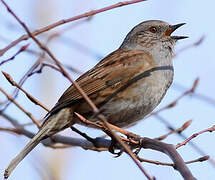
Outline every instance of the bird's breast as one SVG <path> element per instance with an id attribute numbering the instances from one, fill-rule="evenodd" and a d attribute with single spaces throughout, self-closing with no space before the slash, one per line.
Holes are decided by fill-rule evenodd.
<path id="1" fill-rule="evenodd" d="M 129 126 L 135 123 L 139 120 L 143 118 L 148 114 L 159 104 L 172 82 L 173 78 L 173 71 L 172 66 L 165 66 L 165 69 L 159 68 L 155 69 L 146 76 L 142 77 L 122 91 L 117 94 L 111 101 L 104 105 L 104 112 L 109 122 L 115 125 L 122 127 Z"/>

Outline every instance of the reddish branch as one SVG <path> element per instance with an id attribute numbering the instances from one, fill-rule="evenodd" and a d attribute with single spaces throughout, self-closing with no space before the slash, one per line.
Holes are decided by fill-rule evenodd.
<path id="1" fill-rule="evenodd" d="M 81 123 L 82 123 L 86 126 L 88 126 L 101 129 L 105 126 L 104 125 L 102 122 L 93 122 L 88 120 L 84 117 L 78 113 L 76 112 L 73 113 L 80 119 Z M 140 137 L 141 136 L 139 136 L 135 134 L 130 132 L 118 127 L 111 124 L 107 122 L 113 131 L 114 129 L 115 131 L 120 133 L 128 137 L 129 138 L 134 138 L 136 139 Z"/>
<path id="2" fill-rule="evenodd" d="M 207 132 L 211 132 L 215 131 L 215 125 L 214 125 L 210 128 L 206 129 L 194 134 L 188 138 L 184 141 L 180 143 L 179 142 L 176 146 L 176 148 L 178 148 L 185 145 L 190 141 L 200 135 Z"/>
<path id="3" fill-rule="evenodd" d="M 196 150 L 200 155 L 205 156 L 207 155 L 207 153 L 195 143 L 191 141 L 190 140 L 189 144 L 192 148 Z M 158 114 L 156 114 L 155 117 L 160 121 L 165 124 L 168 128 L 169 129 L 174 131 L 175 129 L 171 124 L 171 123 L 166 120 L 161 116 Z M 215 163 L 214 159 L 210 158 L 209 161 L 213 167 L 215 167 Z M 179 136 L 186 140 L 187 138 L 187 136 L 186 136 L 182 133 L 178 133 Z"/>
<path id="4" fill-rule="evenodd" d="M 213 99 L 213 98 L 206 95 L 198 92 L 195 92 L 192 94 L 195 99 L 198 99 L 207 103 L 213 106 L 214 108 L 215 106 L 215 99 Z M 182 85 L 178 83 L 174 83 L 173 86 L 173 88 L 179 91 L 183 91 L 187 89 L 187 88 Z"/>
<path id="5" fill-rule="evenodd" d="M 45 55 L 45 53 L 42 53 L 36 61 L 31 67 L 25 74 L 18 83 L 18 84 L 20 87 L 24 84 L 27 79 L 28 79 L 29 75 L 30 74 L 39 66 Z M 19 90 L 20 89 L 16 88 L 13 93 L 11 97 L 15 100 L 18 95 Z M 3 111 L 9 106 L 12 101 L 9 101 L 5 102 L 5 105 L 3 109 L 1 110 Z"/>
<path id="6" fill-rule="evenodd" d="M 96 14 L 110 10 L 116 8 L 131 4 L 133 4 L 145 1 L 147 0 L 132 0 L 130 1 L 126 1 L 117 3 L 113 5 L 109 6 L 99 9 L 91 11 L 88 12 L 80 15 L 75 16 L 71 18 L 61 20 L 52 24 L 37 30 L 31 33 L 34 36 L 36 36 L 40 34 L 50 30 L 66 23 L 67 23 L 78 20 L 82 18 L 84 18 L 95 15 Z M 11 48 L 18 44 L 20 42 L 24 40 L 26 40 L 30 37 L 29 34 L 22 36 L 16 40 L 14 41 L 6 47 L 5 48 L 0 50 L 0 56 L 1 56 L 7 51 Z M 3 0 L 2 2 L 4 3 Z"/>
<path id="7" fill-rule="evenodd" d="M 36 105 L 38 105 L 47 111 L 49 111 L 49 109 L 44 105 L 40 102 L 34 97 L 31 95 L 20 86 L 18 86 L 20 85 L 16 83 L 8 73 L 2 71 L 3 74 L 8 81 L 11 85 L 16 87 L 22 91 L 27 97 L 28 99 Z"/>
<path id="8" fill-rule="evenodd" d="M 42 61 L 45 57 L 45 52 L 43 52 L 39 57 L 35 63 L 33 65 L 21 79 L 19 82 L 17 87 L 21 87 L 28 78 L 33 75 L 33 74 L 42 72 L 42 69 L 46 66 L 51 68 L 59 72 L 61 71 L 56 67 L 51 64 L 42 63 Z M 20 88 L 16 88 L 13 93 L 12 96 L 15 100 L 18 95 L 18 91 L 19 93 Z M 48 38 L 46 44 L 48 44 L 53 38 L 57 37 L 56 32 L 55 34 L 49 37 Z M 71 67 L 67 67 L 67 68 L 76 73 L 80 73 L 80 71 L 76 70 L 77 69 Z M 4 103 L 5 105 L 4 109 L 2 110 L 4 110 L 10 105 L 11 101 L 8 101 Z M 38 70 L 34 70 L 40 65 L 41 65 L 39 69 Z"/>
<path id="9" fill-rule="evenodd" d="M 188 120 L 190 121 L 185 122 L 180 128 L 171 130 L 170 132 L 166 134 L 156 138 L 155 139 L 159 140 L 163 140 L 169 136 L 170 135 L 174 133 L 180 133 L 190 126 L 190 125 L 192 121 L 193 120 Z"/>
<path id="10" fill-rule="evenodd" d="M 9 100 L 11 101 L 23 112 L 32 120 L 32 122 L 36 124 L 39 129 L 40 125 L 38 121 L 30 114 L 32 113 L 30 113 L 24 109 L 20 104 L 19 106 L 19 102 L 18 104 L 11 96 L 9 96 L 1 87 L 0 90 L 8 99 Z"/>

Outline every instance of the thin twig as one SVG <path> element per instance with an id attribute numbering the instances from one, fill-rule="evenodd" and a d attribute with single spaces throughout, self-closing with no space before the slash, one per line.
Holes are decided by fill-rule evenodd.
<path id="1" fill-rule="evenodd" d="M 0 127 L 0 131 L 4 131 L 14 133 L 19 135 L 22 134 L 20 130 L 16 128 L 10 128 Z"/>
<path id="2" fill-rule="evenodd" d="M 211 132 L 215 131 L 215 125 L 214 125 L 211 127 L 206 129 L 194 134 L 188 138 L 184 141 L 180 143 L 179 142 L 176 146 L 176 148 L 178 148 L 185 145 L 190 141 L 200 135 L 204 133 L 208 132 L 212 133 Z"/>
<path id="3" fill-rule="evenodd" d="M 87 120 L 87 119 L 80 114 L 76 112 L 73 113 L 80 119 L 81 123 L 85 124 L 84 125 L 96 128 L 100 128 L 101 130 L 102 126 L 101 125 L 95 122 Z"/>
<path id="4" fill-rule="evenodd" d="M 45 63 L 41 63 L 40 68 L 32 72 L 28 75 L 29 77 L 37 73 L 39 74 L 40 72 L 41 74 L 44 67 L 48 67 L 55 70 L 56 71 L 60 72 L 61 73 L 60 69 L 55 66 L 51 64 Z"/>
<path id="5" fill-rule="evenodd" d="M 170 166 L 174 167 L 175 165 L 173 163 L 169 163 L 157 161 L 147 159 L 139 157 L 138 155 L 137 157 L 140 162 L 144 162 L 157 165 Z M 210 157 L 207 155 L 193 160 L 187 161 L 185 163 L 185 164 L 189 164 L 199 162 L 207 161 Z"/>
<path id="6" fill-rule="evenodd" d="M 195 143 L 191 141 L 190 140 L 189 144 L 192 148 L 198 152 L 201 156 L 206 156 L 207 154 L 206 152 Z M 171 130 L 175 130 L 174 126 L 160 115 L 158 114 L 156 114 L 155 117 L 160 121 L 165 124 L 167 128 Z M 211 158 L 209 158 L 209 161 L 214 168 L 215 166 L 215 160 Z M 179 133 L 177 134 L 185 140 L 189 137 L 185 136 L 183 133 Z"/>
<path id="7" fill-rule="evenodd" d="M 180 128 L 171 130 L 170 132 L 166 134 L 156 138 L 154 139 L 159 140 L 163 140 L 169 136 L 170 135 L 174 133 L 180 133 L 186 129 L 188 127 L 189 127 L 192 121 L 193 120 L 188 120 L 190 121 L 185 122 Z"/>
<path id="8" fill-rule="evenodd" d="M 30 44 L 29 43 L 23 46 L 11 57 L 7 59 L 0 62 L 0 66 L 10 61 L 14 60 L 16 56 L 27 49 Z"/>
<path id="9" fill-rule="evenodd" d="M 192 95 L 193 98 L 198 99 L 201 101 L 203 101 L 213 106 L 214 108 L 215 106 L 215 99 L 212 99 L 214 98 L 208 96 L 208 95 L 197 92 L 194 92 Z M 185 91 L 187 88 L 182 85 L 178 83 L 174 83 L 173 86 L 174 89 L 180 91 Z"/>
<path id="10" fill-rule="evenodd" d="M 95 151 L 107 150 L 111 143 L 110 144 L 110 140 L 106 140 L 101 138 L 96 138 L 96 142 L 99 147 L 100 148 L 95 148 L 92 143 L 84 139 L 68 137 L 59 135 L 55 135 L 55 136 L 46 139 L 41 142 L 43 144 L 46 146 L 53 147 L 51 148 L 56 148 L 56 146 L 53 146 L 53 143 L 59 143 L 71 146 L 76 146 L 81 147 L 86 150 L 87 149 L 93 150 Z M 5 114 L 4 112 L 0 112 L 1 117 L 2 116 L 10 122 L 15 128 L 11 128 L 3 129 L 1 130 L 8 131 L 21 135 L 23 135 L 29 138 L 34 138 L 32 137 L 36 134 L 25 129 L 17 120 L 13 118 L 9 115 Z"/>
<path id="11" fill-rule="evenodd" d="M 82 123 L 86 126 L 90 126 L 96 128 L 101 128 L 99 129 L 105 128 L 104 124 L 101 122 L 93 122 L 89 120 L 88 120 L 84 117 L 78 113 L 76 112 L 74 112 L 79 119 L 80 119 L 81 123 Z M 140 136 L 136 134 L 130 132 L 118 127 L 107 122 L 111 128 L 111 129 L 124 135 L 130 138 L 139 138 Z"/>
<path id="12" fill-rule="evenodd" d="M 86 13 L 72 17 L 73 18 L 63 19 L 61 20 L 52 24 L 37 30 L 31 33 L 34 36 L 36 36 L 40 34 L 50 30 L 66 23 L 67 23 L 78 20 L 82 18 L 84 18 L 95 15 L 96 14 L 110 10 L 116 8 L 121 7 L 127 5 L 133 4 L 145 1 L 147 0 L 132 0 L 130 1 L 126 1 L 117 3 L 113 5 L 108 6 L 100 9 L 90 11 Z M 19 38 L 16 40 L 12 42 L 6 47 L 5 48 L 0 50 L 0 56 L 1 56 L 11 48 L 18 44 L 20 42 L 24 40 L 26 40 L 30 37 L 28 33 L 27 35 L 23 35 Z M 3 3 L 5 2 L 3 1 L 2 1 Z"/>
<path id="13" fill-rule="evenodd" d="M 30 73 L 31 75 L 32 71 L 38 67 L 40 63 L 43 59 L 45 55 L 45 53 L 42 53 L 38 59 L 36 61 L 31 67 L 24 75 L 20 80 L 18 83 L 18 84 L 20 87 L 24 84 L 27 79 L 28 79 Z M 17 87 L 13 92 L 11 96 L 14 100 L 15 100 L 18 95 L 19 91 L 19 90 Z M 7 101 L 1 105 L 5 104 L 5 105 L 2 111 L 4 111 L 11 103 L 11 101 Z"/>
<path id="14" fill-rule="evenodd" d="M 17 107 L 29 117 L 32 121 L 33 122 L 36 124 L 39 129 L 40 127 L 40 125 L 39 122 L 31 115 L 32 114 L 27 111 L 20 105 L 10 96 L 8 95 L 6 91 L 4 91 L 1 87 L 0 90 L 8 99 L 9 100 L 13 102 Z"/>
<path id="15" fill-rule="evenodd" d="M 32 74 L 36 68 L 40 65 L 42 61 L 45 57 L 45 52 L 41 53 L 43 54 L 40 54 L 39 58 L 37 60 L 34 64 L 21 79 L 18 84 L 21 87 L 24 83 Z M 18 95 L 19 89 L 20 88 L 16 88 L 13 93 L 12 96 L 15 100 Z M 49 43 L 50 43 L 51 39 L 52 41 L 55 36 L 49 36 L 47 40 L 46 45 Z M 8 101 L 2 104 L 6 104 L 3 110 L 4 110 L 10 105 L 11 101 Z M 76 72 L 80 72 L 78 71 L 74 68 L 69 70 L 74 70 L 74 72 L 78 73 Z M 58 69 L 57 68 L 53 66 L 53 70 L 54 69 L 58 71 L 60 70 Z M 53 65 L 46 65 L 50 67 Z"/>
<path id="16" fill-rule="evenodd" d="M 8 81 L 11 85 L 16 87 L 22 91 L 27 97 L 28 99 L 36 105 L 38 105 L 44 109 L 48 112 L 49 112 L 49 109 L 38 100 L 34 97 L 31 95 L 20 86 L 19 87 L 18 83 L 16 83 L 8 73 L 2 71 L 3 74 Z"/>

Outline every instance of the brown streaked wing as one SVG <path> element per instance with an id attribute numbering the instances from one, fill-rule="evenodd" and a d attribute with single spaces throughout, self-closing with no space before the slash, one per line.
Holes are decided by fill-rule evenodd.
<path id="1" fill-rule="evenodd" d="M 106 57 L 95 66 L 77 79 L 76 81 L 88 96 L 92 94 L 119 83 L 123 84 L 140 72 L 142 72 L 147 69 L 150 65 L 154 65 L 154 62 L 152 62 L 151 55 L 146 52 L 142 50 L 128 50 L 118 49 Z M 54 107 L 49 113 L 50 115 L 63 108 L 73 104 L 78 100 L 83 98 L 77 89 L 72 85 L 71 85 L 62 95 L 57 103 Z"/>

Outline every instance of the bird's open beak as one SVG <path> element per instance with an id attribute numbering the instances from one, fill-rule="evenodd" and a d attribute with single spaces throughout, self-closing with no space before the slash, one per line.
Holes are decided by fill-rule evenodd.
<path id="1" fill-rule="evenodd" d="M 171 24 L 167 30 L 166 29 L 165 35 L 168 36 L 169 36 L 173 39 L 178 40 L 188 38 L 188 36 L 170 36 L 174 31 L 185 24 L 187 23 L 179 23 L 181 24 L 172 25 Z"/>

